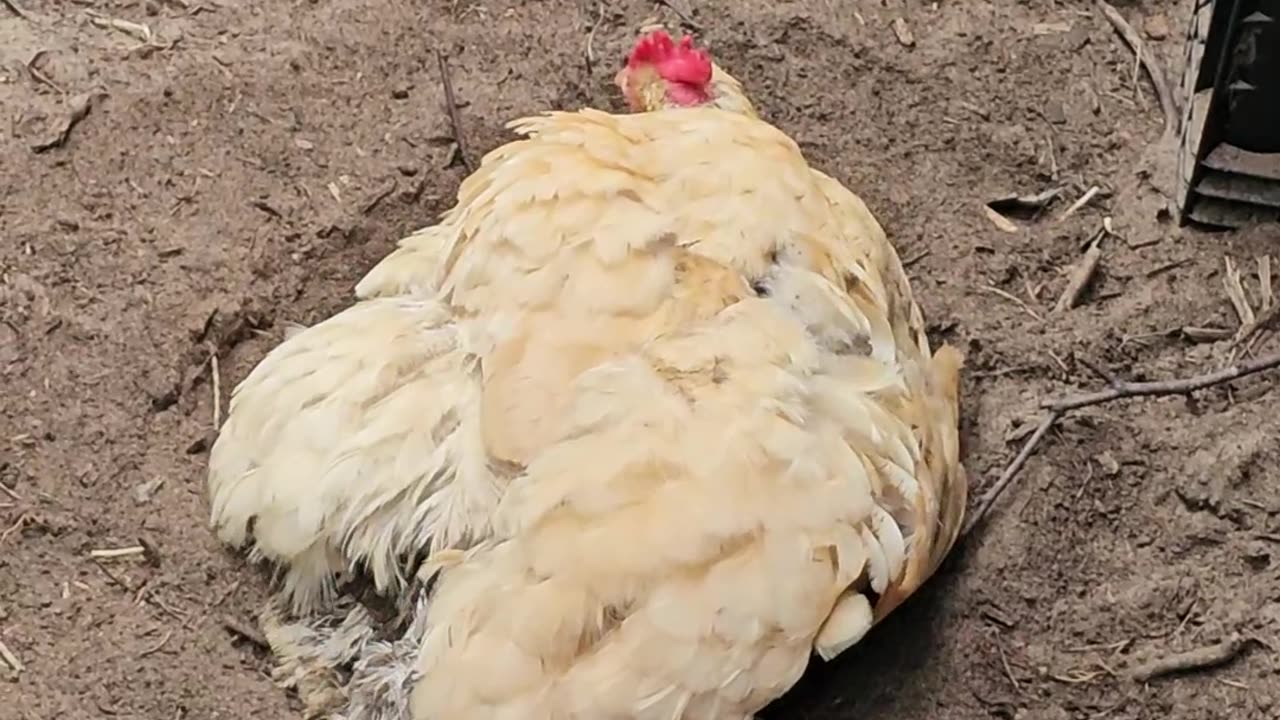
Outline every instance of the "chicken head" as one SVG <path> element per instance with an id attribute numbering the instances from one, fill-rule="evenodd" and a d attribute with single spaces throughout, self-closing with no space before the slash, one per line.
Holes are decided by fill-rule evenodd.
<path id="1" fill-rule="evenodd" d="M 676 42 L 663 28 L 641 35 L 627 56 L 623 67 L 614 78 L 632 112 L 644 112 L 668 109 L 711 106 L 753 117 L 758 115 L 739 82 L 716 64 L 706 49 L 696 45 L 692 36 L 686 35 Z"/>

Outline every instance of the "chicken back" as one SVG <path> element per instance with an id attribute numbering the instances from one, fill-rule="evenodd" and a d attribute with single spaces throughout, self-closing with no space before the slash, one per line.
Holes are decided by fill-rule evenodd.
<path id="1" fill-rule="evenodd" d="M 396 588 L 415 553 L 434 552 L 423 572 L 439 572 L 429 603 L 409 706 L 415 720 L 746 719 L 797 681 L 814 650 L 828 659 L 851 645 L 933 573 L 958 536 L 968 489 L 957 434 L 960 353 L 947 345 L 932 353 L 902 265 L 882 229 L 855 194 L 809 166 L 793 139 L 758 117 L 735 79 L 713 64 L 705 74 L 662 57 L 702 51 L 658 33 L 642 38 L 618 81 L 635 113 L 555 112 L 511 124 L 524 137 L 488 153 L 439 224 L 413 234 L 359 283 L 357 306 L 284 342 L 241 385 L 211 461 L 214 520 L 223 535 L 285 565 L 298 609 L 323 601 L 337 571 L 372 567 L 382 589 Z"/>

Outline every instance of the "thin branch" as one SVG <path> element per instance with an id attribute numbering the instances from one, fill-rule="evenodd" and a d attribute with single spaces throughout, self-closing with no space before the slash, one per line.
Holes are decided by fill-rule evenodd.
<path id="1" fill-rule="evenodd" d="M 463 164 L 469 173 L 474 172 L 475 168 L 468 151 L 462 127 L 459 110 L 452 82 L 447 58 L 441 50 L 436 53 L 448 113 L 454 138 Z"/>
<path id="2" fill-rule="evenodd" d="M 21 661 L 3 641 L 0 641 L 0 658 L 16 672 L 20 673 L 24 671 L 25 667 Z"/>
<path id="3" fill-rule="evenodd" d="M 1009 486 L 1053 425 L 1068 411 L 1094 405 L 1099 405 L 1123 398 L 1180 395 L 1224 383 L 1280 366 L 1280 351 L 1215 372 L 1183 379 L 1145 382 L 1130 382 L 1111 380 L 1109 388 L 1100 391 L 1044 401 L 1040 406 L 1048 411 L 1033 434 L 1026 440 L 1018 454 L 997 480 L 981 497 L 963 527 L 961 536 L 968 535 L 987 515 L 996 501 Z M 1099 374 L 1110 375 L 1099 368 L 1092 368 Z"/>
<path id="4" fill-rule="evenodd" d="M 1133 51 L 1150 78 L 1162 111 L 1164 123 L 1164 133 L 1171 136 L 1177 132 L 1178 114 L 1163 70 L 1149 48 L 1136 31 L 1110 3 L 1105 0 L 1095 0 L 1096 5 L 1109 22 Z"/>
<path id="5" fill-rule="evenodd" d="M 1016 457 L 1006 468 L 1000 477 L 981 497 L 962 529 L 961 537 L 968 535 L 989 513 L 996 500 L 1001 496 L 1036 449 L 1053 425 L 1061 416 L 1061 412 L 1055 411 L 1049 413 L 1041 422 L 1034 432 L 1024 443 Z"/>
<path id="6" fill-rule="evenodd" d="M 1234 365 L 1218 371 L 1181 379 L 1144 382 L 1117 381 L 1105 390 L 1048 400 L 1042 403 L 1041 407 L 1056 413 L 1109 402 L 1123 398 L 1182 395 L 1275 368 L 1280 366 L 1280 351 Z"/>
<path id="7" fill-rule="evenodd" d="M 1240 655 L 1253 641 L 1238 635 L 1234 635 L 1223 642 L 1152 660 L 1135 666 L 1126 671 L 1125 675 L 1135 681 L 1144 682 L 1153 678 L 1170 674 L 1214 667 L 1227 663 Z"/>
<path id="8" fill-rule="evenodd" d="M 31 17 L 20 5 L 18 5 L 16 0 L 0 0 L 6 8 L 10 10 L 15 15 L 23 20 L 30 22 L 34 22 Z"/>

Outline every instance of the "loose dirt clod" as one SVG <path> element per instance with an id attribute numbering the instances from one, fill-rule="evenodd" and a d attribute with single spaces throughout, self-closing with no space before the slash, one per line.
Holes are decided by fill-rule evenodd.
<path id="1" fill-rule="evenodd" d="M 67 101 L 65 114 L 53 136 L 32 145 L 32 150 L 36 153 L 42 153 L 55 148 L 62 147 L 68 140 L 73 129 L 88 116 L 93 107 L 104 98 L 107 97 L 107 93 L 100 91 L 92 91 L 77 95 Z"/>

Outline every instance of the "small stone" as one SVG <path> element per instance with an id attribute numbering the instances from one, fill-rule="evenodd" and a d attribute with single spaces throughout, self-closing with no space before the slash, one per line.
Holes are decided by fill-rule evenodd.
<path id="1" fill-rule="evenodd" d="M 1150 39 L 1158 41 L 1166 39 L 1170 34 L 1170 28 L 1168 19 L 1165 15 L 1158 13 L 1146 17 L 1143 24 L 1144 30 L 1146 34 Z"/>
<path id="2" fill-rule="evenodd" d="M 409 86 L 402 85 L 394 88 L 391 94 L 394 99 L 402 100 L 408 98 L 410 93 Z"/>

